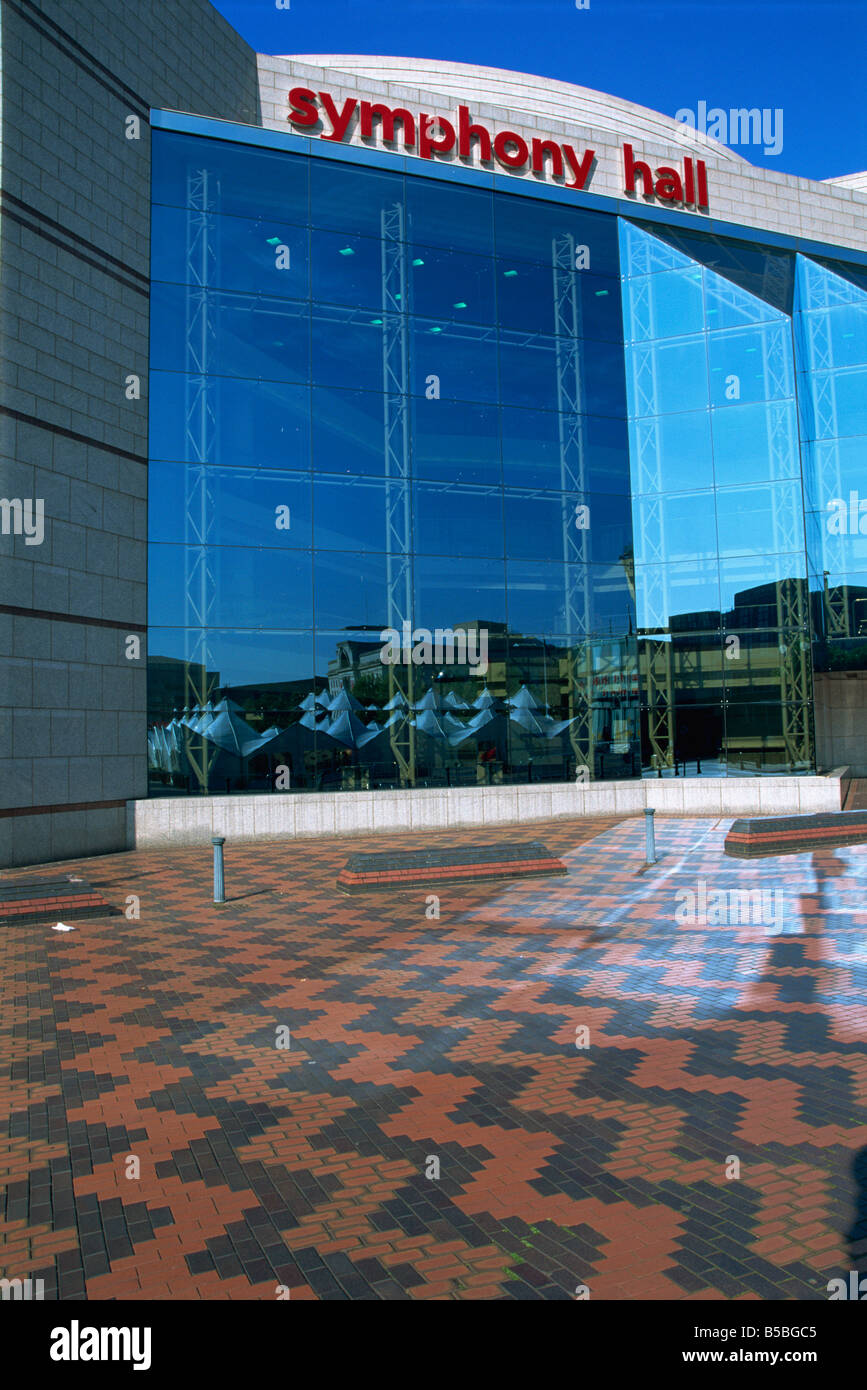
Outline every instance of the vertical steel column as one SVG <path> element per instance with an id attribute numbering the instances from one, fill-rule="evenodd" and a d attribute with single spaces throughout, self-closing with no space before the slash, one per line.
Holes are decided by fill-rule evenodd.
<path id="1" fill-rule="evenodd" d="M 576 241 L 570 233 L 552 239 L 552 258 L 561 490 L 561 526 L 568 661 L 568 708 L 570 745 L 577 764 L 587 766 L 591 777 L 595 777 L 595 759 L 592 696 L 593 660 L 590 633 L 589 529 L 578 529 L 573 505 L 567 496 L 578 493 L 584 503 L 587 492 L 585 427 L 583 413 L 582 355 L 583 351 L 581 309 L 576 279 Z"/>
<path id="2" fill-rule="evenodd" d="M 186 439 L 189 462 L 185 470 L 185 590 L 183 601 L 196 634 L 188 646 L 185 667 L 185 705 L 204 706 L 213 692 L 208 680 L 207 635 L 216 585 L 210 565 L 209 545 L 214 519 L 214 499 L 209 469 L 215 461 L 217 424 L 208 377 L 210 347 L 215 334 L 211 313 L 212 284 L 218 283 L 216 247 L 210 234 L 209 217 L 216 207 L 217 193 L 212 175 L 206 169 L 190 174 L 188 181 L 186 323 L 187 370 L 186 401 Z M 210 771 L 216 755 L 202 736 L 184 728 L 185 756 L 202 792 L 207 792 Z M 193 662 L 191 646 L 199 651 L 200 662 Z"/>
<path id="3" fill-rule="evenodd" d="M 404 622 L 413 623 L 411 555 L 412 531 L 409 427 L 409 405 L 406 252 L 403 204 L 396 203 L 381 212 L 384 426 L 386 494 L 386 543 L 388 626 L 397 630 L 403 640 Z M 415 781 L 415 730 L 411 722 L 414 700 L 414 667 L 401 664 L 389 665 L 389 701 L 401 696 L 406 703 L 403 718 L 392 725 L 389 732 L 390 746 L 403 784 L 412 786 Z"/>
<path id="4" fill-rule="evenodd" d="M 653 269 L 652 240 L 642 233 L 643 265 L 631 260 L 626 270 L 631 321 L 641 327 L 640 341 L 628 349 L 635 401 L 633 436 L 635 443 L 636 499 L 633 512 L 636 536 L 636 559 L 641 559 L 641 601 L 646 621 L 643 626 L 661 630 L 668 627 L 667 605 L 661 567 L 666 558 L 662 493 L 661 446 L 655 352 L 653 345 L 653 306 L 650 281 Z M 639 640 L 643 669 L 652 765 L 658 770 L 674 766 L 674 725 L 671 636 L 664 633 Z"/>

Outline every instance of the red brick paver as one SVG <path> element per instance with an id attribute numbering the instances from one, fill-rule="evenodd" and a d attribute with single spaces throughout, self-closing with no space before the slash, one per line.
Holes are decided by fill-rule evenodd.
<path id="1" fill-rule="evenodd" d="M 416 887 L 345 898 L 334 883 L 350 852 L 446 847 L 454 837 L 437 833 L 226 846 L 227 905 L 212 905 L 209 848 L 121 855 L 40 869 L 48 878 L 80 873 L 123 915 L 83 920 L 68 934 L 14 922 L 0 928 L 0 1194 L 0 1267 L 7 1278 L 44 1278 L 47 1298 L 245 1298 L 360 1299 L 573 1298 L 581 1284 L 596 1298 L 825 1298 L 828 1279 L 867 1268 L 867 846 L 743 863 L 722 856 L 729 821 L 663 820 L 656 829 L 660 863 L 645 871 L 643 818 L 562 820 L 471 832 L 477 844 L 540 840 L 569 868 L 565 878 Z M 5 884 L 38 876 L 33 869 L 2 876 Z"/>

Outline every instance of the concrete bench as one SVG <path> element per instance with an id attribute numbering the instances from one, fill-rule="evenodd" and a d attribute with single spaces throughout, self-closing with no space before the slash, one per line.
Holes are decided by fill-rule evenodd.
<path id="1" fill-rule="evenodd" d="M 97 890 L 84 880 L 75 881 L 65 878 L 16 881 L 0 880 L 0 925 L 12 925 L 111 915 L 118 911 L 108 903 Z"/>
<path id="2" fill-rule="evenodd" d="M 867 843 L 867 811 L 821 813 L 810 815 L 737 819 L 732 825 L 726 837 L 724 851 L 729 857 L 748 858 L 808 852 L 819 849 L 841 847 Z"/>
<path id="3" fill-rule="evenodd" d="M 337 880 L 337 887 L 346 892 L 389 888 L 424 890 L 442 883 L 475 882 L 500 878 L 523 878 L 539 875 L 567 874 L 567 867 L 538 841 L 523 843 L 503 843 L 491 846 L 467 845 L 446 849 L 351 854 Z"/>

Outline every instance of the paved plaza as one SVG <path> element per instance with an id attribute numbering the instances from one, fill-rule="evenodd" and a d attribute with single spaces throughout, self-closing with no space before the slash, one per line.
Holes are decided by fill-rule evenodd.
<path id="1" fill-rule="evenodd" d="M 80 874 L 118 910 L 117 915 L 76 921 L 66 934 L 32 923 L 0 929 L 0 1265 L 5 1278 L 43 1278 L 46 1298 L 77 1299 L 402 1299 L 738 1299 L 827 1299 L 827 1281 L 867 1267 L 867 847 L 745 862 L 723 857 L 727 821 L 657 818 L 658 864 L 645 867 L 644 818 L 566 819 L 459 832 L 476 844 L 540 840 L 568 866 L 566 877 L 437 887 L 344 896 L 334 883 L 350 852 L 446 847 L 455 832 L 226 845 L 226 906 L 212 905 L 210 847 L 122 854 L 3 874 L 2 882 Z"/>

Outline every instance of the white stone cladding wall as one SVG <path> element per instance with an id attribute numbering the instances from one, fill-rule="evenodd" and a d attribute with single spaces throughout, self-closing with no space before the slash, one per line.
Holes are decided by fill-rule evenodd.
<path id="1" fill-rule="evenodd" d="M 604 815 L 639 815 L 648 806 L 664 814 L 703 817 L 803 814 L 840 811 L 842 781 L 839 773 L 823 777 L 668 778 L 585 784 L 540 784 L 524 786 L 365 792 L 253 795 L 152 799 L 128 803 L 130 849 L 197 844 L 210 851 L 211 835 L 225 835 L 228 845 L 265 837 L 305 838 L 323 835 L 458 828 L 498 824 L 519 824 L 561 816 Z"/>
<path id="2" fill-rule="evenodd" d="M 522 79 L 522 74 L 503 74 L 501 106 L 475 100 L 466 65 L 426 65 L 423 60 L 383 60 L 392 65 L 400 61 L 412 81 L 377 81 L 367 72 L 358 77 L 345 70 L 315 65 L 298 58 L 258 55 L 262 126 L 303 135 L 304 130 L 288 123 L 288 92 L 293 85 L 330 92 L 339 106 L 348 98 L 377 101 L 455 120 L 459 103 L 469 105 L 472 117 L 487 124 L 492 132 L 509 128 L 527 140 L 549 137 L 572 145 L 579 154 L 589 146 L 596 151 L 597 166 L 585 193 L 623 200 L 622 142 L 633 143 L 636 158 L 656 165 L 677 165 L 685 154 L 695 154 L 708 164 L 710 211 L 706 214 L 649 199 L 646 206 L 687 213 L 699 228 L 711 219 L 867 251 L 867 190 L 792 176 L 753 166 L 712 141 L 697 141 L 671 118 L 610 98 L 606 109 L 621 107 L 623 127 L 616 133 L 581 122 L 581 88 L 575 88 L 574 116 L 567 121 L 552 114 L 534 115 L 507 104 L 511 82 L 516 100 L 527 102 L 527 81 L 537 87 L 540 79 Z M 499 165 L 480 166 L 476 146 L 472 164 L 493 170 L 505 180 L 520 179 L 532 185 L 548 182 L 526 172 L 510 173 Z M 345 143 L 361 148 L 389 149 L 378 141 L 362 141 L 356 124 Z M 430 169 L 450 162 L 436 155 L 424 164 Z M 445 93 L 431 86 L 445 72 Z M 412 151 L 405 151 L 401 142 L 394 147 L 398 154 L 418 158 Z M 629 199 L 638 209 L 646 204 L 643 197 Z M 329 146 L 316 135 L 309 137 L 327 151 Z M 670 128 L 670 139 L 658 133 Z M 472 161 L 454 160 L 466 168 Z"/>
<path id="3" fill-rule="evenodd" d="M 120 5 L 111 0 L 4 0 L 0 25 L 3 86 L 0 237 L 0 496 L 45 500 L 44 544 L 27 547 L 22 536 L 0 536 L 0 867 L 125 848 L 127 799 L 146 792 L 146 648 L 135 663 L 126 659 L 125 638 L 146 623 L 150 159 L 149 108 L 164 106 L 257 123 L 258 105 L 255 55 L 206 0 L 152 0 L 140 5 Z M 141 140 L 126 141 L 123 121 L 131 113 L 143 116 Z M 141 375 L 141 400 L 126 401 L 123 382 L 128 372 Z"/>

